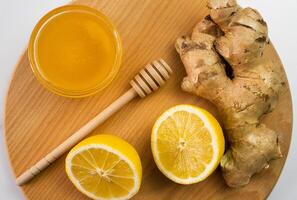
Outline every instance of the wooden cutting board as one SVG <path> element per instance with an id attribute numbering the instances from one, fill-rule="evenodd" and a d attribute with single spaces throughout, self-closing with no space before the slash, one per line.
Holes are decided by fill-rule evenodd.
<path id="1" fill-rule="evenodd" d="M 190 32 L 194 25 L 208 13 L 206 6 L 206 0 L 112 0 L 78 0 L 72 3 L 87 5 L 98 9 L 110 17 L 117 27 L 123 42 L 124 56 L 122 66 L 117 77 L 110 86 L 100 93 L 92 97 L 81 99 L 70 99 L 58 96 L 48 91 L 38 83 L 31 71 L 26 52 L 22 55 L 14 73 L 7 96 L 5 115 L 5 130 L 6 142 L 12 168 L 16 177 L 49 152 L 129 88 L 129 80 L 147 63 L 157 58 L 164 58 L 172 68 L 174 72 L 168 83 L 156 93 L 142 100 L 135 100 L 126 106 L 121 111 L 95 130 L 92 134 L 107 133 L 117 135 L 134 145 L 141 157 L 143 168 L 143 181 L 141 189 L 134 199 L 160 200 L 189 199 L 250 199 L 254 200 L 266 198 L 277 181 L 286 158 L 290 143 L 292 127 L 292 106 L 290 92 L 288 88 L 280 98 L 277 108 L 271 113 L 263 117 L 264 123 L 279 133 L 282 150 L 284 154 L 283 158 L 272 162 L 271 167 L 254 177 L 248 186 L 238 189 L 232 189 L 226 186 L 219 169 L 205 181 L 197 184 L 186 186 L 176 184 L 172 182 L 159 172 L 153 160 L 150 148 L 150 135 L 151 129 L 157 117 L 168 108 L 177 104 L 193 104 L 207 109 L 218 117 L 216 110 L 210 103 L 198 97 L 187 94 L 180 89 L 180 83 L 185 74 L 182 64 L 174 48 L 174 42 L 177 37 Z M 29 200 L 81 200 L 87 198 L 77 191 L 67 178 L 64 169 L 65 155 L 32 181 L 21 188 Z M 283 69 L 281 62 L 273 47 L 269 45 L 265 51 L 265 56 L 270 57 L 275 64 Z"/>

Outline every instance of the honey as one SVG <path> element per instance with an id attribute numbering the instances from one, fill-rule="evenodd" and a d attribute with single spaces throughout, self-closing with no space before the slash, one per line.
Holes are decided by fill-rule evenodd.
<path id="1" fill-rule="evenodd" d="M 29 46 L 29 57 L 33 71 L 40 82 L 52 91 L 63 96 L 74 97 L 81 97 L 90 95 L 99 91 L 105 87 L 111 82 L 119 68 L 121 56 L 121 47 L 119 37 L 117 32 L 113 26 L 105 16 L 98 11 L 88 7 L 82 6 L 63 6 L 50 12 L 42 18 L 36 26 L 32 34 Z"/>

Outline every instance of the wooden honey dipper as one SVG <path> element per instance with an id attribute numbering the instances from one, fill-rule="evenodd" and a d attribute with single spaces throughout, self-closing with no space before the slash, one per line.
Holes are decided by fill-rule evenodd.
<path id="1" fill-rule="evenodd" d="M 159 88 L 161 86 L 165 84 L 166 80 L 168 80 L 170 75 L 172 71 L 168 64 L 164 60 L 160 59 L 147 65 L 135 76 L 133 80 L 130 81 L 131 89 L 124 94 L 116 100 L 95 117 L 77 131 L 65 141 L 53 150 L 33 166 L 27 170 L 16 179 L 17 185 L 22 185 L 29 181 L 61 156 L 76 144 L 84 138 L 99 125 L 101 124 L 126 104 L 137 96 L 143 98 Z"/>

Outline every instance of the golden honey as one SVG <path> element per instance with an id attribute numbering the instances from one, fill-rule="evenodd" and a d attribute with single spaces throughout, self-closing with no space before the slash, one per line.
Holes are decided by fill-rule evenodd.
<path id="1" fill-rule="evenodd" d="M 34 73 L 39 81 L 48 89 L 60 95 L 70 97 L 84 97 L 96 93 L 108 85 L 115 76 L 120 65 L 121 56 L 122 52 L 120 40 L 117 32 L 111 22 L 102 14 L 96 10 L 88 7 L 71 5 L 58 8 L 50 12 L 39 21 L 32 33 L 28 51 L 30 62 Z"/>

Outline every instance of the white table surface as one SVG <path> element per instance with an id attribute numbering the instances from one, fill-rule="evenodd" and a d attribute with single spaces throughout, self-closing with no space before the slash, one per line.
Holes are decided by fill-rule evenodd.
<path id="1" fill-rule="evenodd" d="M 40 17 L 50 10 L 58 6 L 68 2 L 68 0 L 25 0 L 2 0 L 0 6 L 0 114 L 0 200 L 14 200 L 25 199 L 20 190 L 16 185 L 11 171 L 9 167 L 8 158 L 5 146 L 3 134 L 3 117 L 4 101 L 10 78 L 19 57 L 25 48 L 32 29 Z M 242 6 L 250 6 L 259 10 L 269 25 L 269 35 L 281 58 L 286 70 L 290 85 L 293 99 L 293 104 L 297 102 L 297 38 L 297 0 L 266 1 L 246 0 L 239 0 Z M 269 197 L 269 200 L 290 200 L 297 199 L 297 135 L 293 134 L 289 155 L 282 173 L 278 182 Z M 295 116 L 293 132 L 296 130 L 296 125 L 297 121 Z M 294 113 L 296 113 L 296 107 L 294 107 Z"/>

